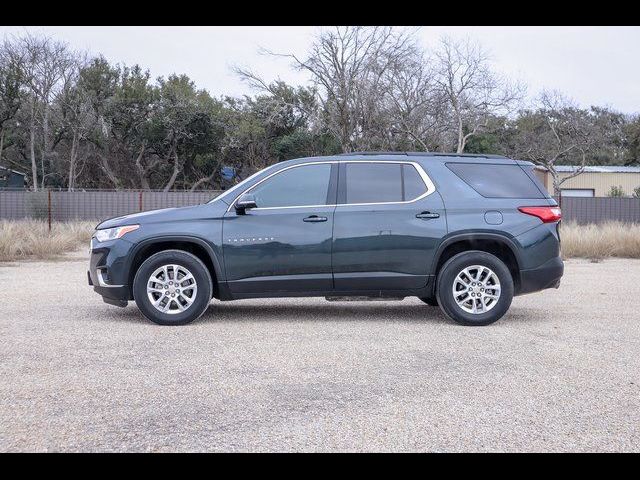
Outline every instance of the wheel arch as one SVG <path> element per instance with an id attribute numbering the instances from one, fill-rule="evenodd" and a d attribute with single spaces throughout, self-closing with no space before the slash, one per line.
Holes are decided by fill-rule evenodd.
<path id="1" fill-rule="evenodd" d="M 175 249 L 185 251 L 194 255 L 200 259 L 206 266 L 211 276 L 213 289 L 213 296 L 219 299 L 220 293 L 220 283 L 223 277 L 220 263 L 212 247 L 204 240 L 197 237 L 189 236 L 159 236 L 141 242 L 137 245 L 132 253 L 132 260 L 129 267 L 128 278 L 129 291 L 130 299 L 133 299 L 133 280 L 138 269 L 143 262 L 152 255 L 161 251 Z"/>
<path id="2" fill-rule="evenodd" d="M 484 251 L 496 256 L 506 264 L 510 271 L 514 282 L 514 287 L 517 292 L 520 289 L 521 281 L 520 277 L 521 261 L 517 245 L 513 239 L 503 234 L 483 232 L 483 233 L 468 232 L 456 234 L 446 238 L 439 246 L 432 262 L 431 271 L 436 278 L 441 268 L 448 259 L 459 253 L 470 250 L 477 250 Z M 434 292 L 436 282 L 433 282 Z"/>

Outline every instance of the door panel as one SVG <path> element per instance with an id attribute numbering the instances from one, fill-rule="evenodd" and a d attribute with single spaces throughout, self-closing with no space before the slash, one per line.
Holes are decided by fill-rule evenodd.
<path id="1" fill-rule="evenodd" d="M 333 287 L 331 264 L 332 232 L 337 184 L 337 166 L 327 161 L 284 168 L 250 188 L 246 193 L 252 193 L 258 206 L 239 213 L 232 207 L 225 216 L 223 227 L 223 248 L 227 280 L 231 292 L 239 294 L 264 294 L 280 292 L 330 291 Z"/>
<path id="2" fill-rule="evenodd" d="M 231 211 L 225 216 L 223 234 L 223 247 L 227 277 L 231 293 L 257 293 L 316 290 L 329 291 L 333 286 L 331 267 L 332 226 L 335 206 L 276 209 L 250 209 L 243 216 Z M 324 221 L 304 221 L 310 217 L 327 219 Z"/>
<path id="3" fill-rule="evenodd" d="M 336 290 L 392 290 L 417 289 L 425 286 L 429 278 L 429 270 L 436 248 L 447 230 L 444 206 L 440 196 L 437 192 L 429 190 L 429 194 L 414 201 L 406 201 L 406 195 L 396 202 L 345 205 L 339 204 L 336 208 L 334 219 L 333 256 L 334 285 Z M 346 187 L 349 183 L 344 177 L 345 169 L 340 169 L 340 179 L 339 198 L 347 202 L 349 198 Z M 387 197 L 394 194 L 394 188 L 386 187 Z M 391 177 L 392 171 L 385 165 L 385 175 Z M 366 194 L 351 197 L 360 200 Z M 368 196 L 366 200 L 375 200 L 375 196 Z"/>
<path id="4" fill-rule="evenodd" d="M 334 220 L 334 240 L 333 261 L 335 290 L 398 289 L 412 289 L 424 287 L 428 279 L 428 271 L 436 249 L 442 237 L 446 236 L 446 224 L 444 208 L 439 195 L 433 194 L 413 204 L 382 205 L 374 206 L 337 206 Z M 415 216 L 427 211 L 432 214 L 439 214 L 438 218 L 419 218 Z"/>

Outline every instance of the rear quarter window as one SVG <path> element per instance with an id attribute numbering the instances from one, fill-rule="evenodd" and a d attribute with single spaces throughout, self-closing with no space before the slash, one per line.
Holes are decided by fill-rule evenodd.
<path id="1" fill-rule="evenodd" d="M 446 166 L 462 180 L 482 196 L 489 198 L 522 198 L 541 199 L 546 197 L 534 182 L 519 165 L 467 163 L 447 163 Z"/>

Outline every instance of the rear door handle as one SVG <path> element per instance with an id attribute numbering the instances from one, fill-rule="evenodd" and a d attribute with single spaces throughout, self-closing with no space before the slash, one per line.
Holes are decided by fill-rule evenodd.
<path id="1" fill-rule="evenodd" d="M 327 217 L 319 216 L 315 215 L 311 215 L 311 216 L 306 217 L 302 220 L 305 222 L 313 222 L 311 223 L 323 222 L 327 221 Z"/>
<path id="2" fill-rule="evenodd" d="M 426 212 L 422 212 L 418 214 L 417 213 L 416 218 L 425 219 L 431 219 L 438 218 L 441 216 L 437 213 Z"/>

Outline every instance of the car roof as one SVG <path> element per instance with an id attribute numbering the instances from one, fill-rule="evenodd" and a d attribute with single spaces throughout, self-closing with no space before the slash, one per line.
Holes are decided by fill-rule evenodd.
<path id="1" fill-rule="evenodd" d="M 343 153 L 337 156 L 397 156 L 420 157 L 454 157 L 477 158 L 498 158 L 503 159 L 508 158 L 501 155 L 489 154 L 479 154 L 457 153 L 433 152 L 413 152 L 383 151 L 357 151 L 359 152 Z"/>
<path id="2" fill-rule="evenodd" d="M 331 156 L 322 156 L 301 158 L 280 162 L 280 164 L 293 165 L 308 162 L 333 161 L 369 161 L 384 162 L 413 161 L 417 162 L 428 161 L 453 162 L 476 163 L 490 163 L 532 165 L 529 161 L 515 160 L 501 155 L 487 154 L 466 154 L 434 152 L 413 152 L 393 151 L 383 152 L 375 151 L 373 152 L 359 152 L 343 153 Z"/>

